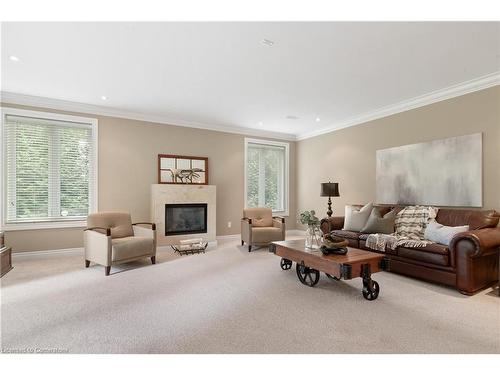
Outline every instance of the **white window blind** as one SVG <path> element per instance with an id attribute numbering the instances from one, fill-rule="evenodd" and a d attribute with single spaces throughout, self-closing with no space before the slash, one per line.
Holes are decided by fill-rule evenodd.
<path id="1" fill-rule="evenodd" d="M 271 208 L 276 212 L 287 212 L 288 195 L 287 177 L 288 171 L 288 145 L 283 143 L 254 140 L 247 140 L 246 145 L 246 207 L 267 207 Z"/>
<path id="2" fill-rule="evenodd" d="M 5 114 L 3 119 L 4 177 L 5 202 L 4 219 L 5 224 L 57 221 L 84 220 L 95 204 L 95 184 L 93 131 L 95 131 L 93 124 L 32 117 L 9 114 Z"/>

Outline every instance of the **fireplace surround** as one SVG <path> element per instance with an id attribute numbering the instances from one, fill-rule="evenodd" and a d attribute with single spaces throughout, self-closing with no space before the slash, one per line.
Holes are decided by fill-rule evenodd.
<path id="1" fill-rule="evenodd" d="M 196 238 L 201 238 L 203 242 L 208 242 L 210 247 L 216 245 L 216 186 L 212 185 L 166 184 L 153 184 L 151 187 L 151 221 L 156 223 L 157 229 L 157 242 L 160 247 L 175 244 L 179 244 L 179 241 Z M 168 219 L 165 212 L 165 205 L 177 205 L 198 204 L 205 203 L 207 207 L 206 212 L 207 218 L 206 227 L 206 231 L 202 233 L 183 233 L 166 235 L 167 231 L 166 222 Z M 179 230 L 172 230 L 175 228 L 169 228 L 167 232 L 185 230 L 182 222 Z"/>

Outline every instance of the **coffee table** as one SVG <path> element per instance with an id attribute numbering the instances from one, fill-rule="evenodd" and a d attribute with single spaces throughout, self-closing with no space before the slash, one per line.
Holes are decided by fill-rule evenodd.
<path id="1" fill-rule="evenodd" d="M 312 287 L 319 282 L 320 272 L 324 272 L 329 278 L 338 281 L 341 279 L 349 280 L 354 278 L 361 277 L 363 285 L 362 292 L 364 298 L 371 301 L 377 299 L 380 289 L 379 284 L 371 278 L 372 274 L 380 271 L 389 269 L 389 259 L 382 254 L 375 253 L 355 248 L 348 248 L 348 253 L 344 255 L 323 255 L 320 249 L 305 249 L 305 240 L 288 240 L 270 243 L 269 251 L 282 258 L 280 264 L 283 270 L 290 270 L 294 262 L 296 262 L 296 271 L 298 279 L 305 285 Z"/>

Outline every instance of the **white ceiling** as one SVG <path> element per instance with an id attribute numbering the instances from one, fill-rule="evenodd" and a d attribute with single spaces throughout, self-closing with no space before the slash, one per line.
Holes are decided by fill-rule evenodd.
<path id="1" fill-rule="evenodd" d="M 459 22 L 443 23 L 370 23 L 334 22 L 298 23 L 255 23 L 2 23 L 2 91 L 102 106 L 144 115 L 182 125 L 211 126 L 243 132 L 250 128 L 255 132 L 273 131 L 300 137 L 343 126 L 351 120 L 385 107 L 477 78 L 499 73 L 500 23 Z M 274 41 L 273 47 L 260 43 L 264 38 Z M 12 55 L 20 58 L 17 62 L 9 60 Z M 286 119 L 292 115 L 299 119 Z"/>

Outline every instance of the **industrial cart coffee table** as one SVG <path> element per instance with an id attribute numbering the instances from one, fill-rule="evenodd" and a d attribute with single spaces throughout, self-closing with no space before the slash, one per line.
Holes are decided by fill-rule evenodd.
<path id="1" fill-rule="evenodd" d="M 319 282 L 320 272 L 324 272 L 329 278 L 337 281 L 341 279 L 349 280 L 361 276 L 363 285 L 362 292 L 365 299 L 370 300 L 374 300 L 378 297 L 380 289 L 379 284 L 371 278 L 372 274 L 389 268 L 389 259 L 382 254 L 375 253 L 355 248 L 348 248 L 348 253 L 344 255 L 323 255 L 320 249 L 305 249 L 305 240 L 285 240 L 271 243 L 269 248 L 272 253 L 281 257 L 280 265 L 283 270 L 290 270 L 294 262 L 296 262 L 296 270 L 297 276 L 301 283 L 311 287 L 315 286 Z"/>

